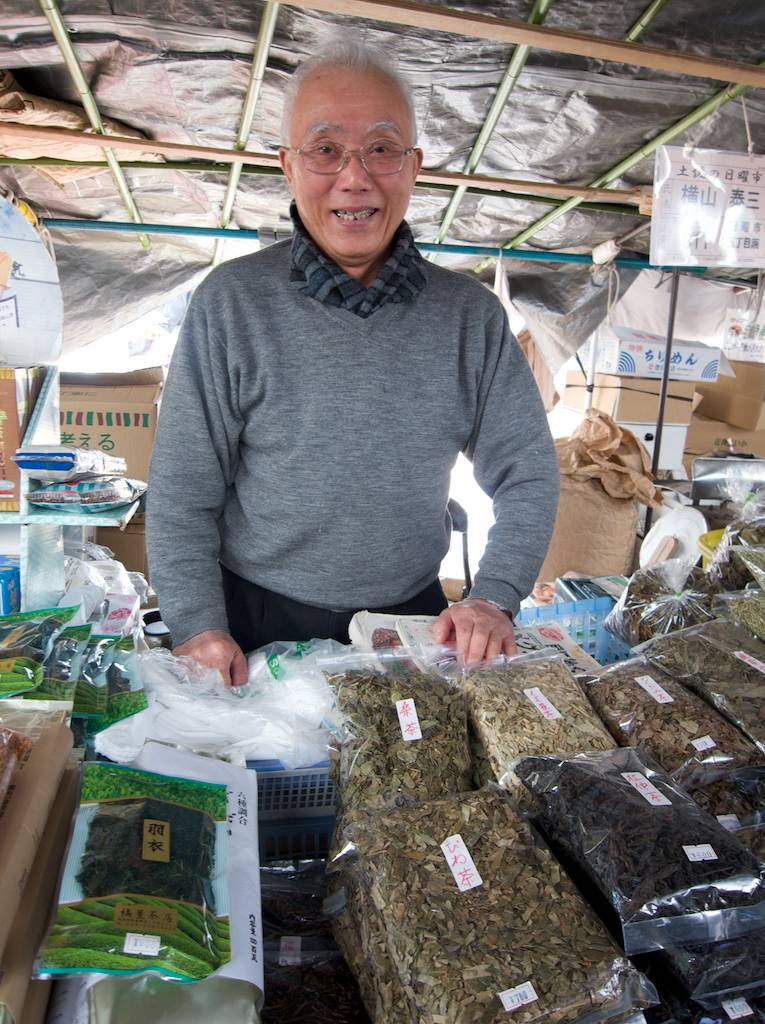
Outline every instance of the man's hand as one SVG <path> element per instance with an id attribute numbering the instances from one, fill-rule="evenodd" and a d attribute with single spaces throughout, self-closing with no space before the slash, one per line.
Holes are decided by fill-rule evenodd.
<path id="1" fill-rule="evenodd" d="M 433 625 L 433 637 L 435 642 L 441 644 L 456 638 L 457 658 L 463 664 L 469 665 L 494 658 L 501 654 L 512 655 L 517 653 L 512 622 L 507 614 L 489 602 L 479 598 L 468 598 L 450 606 L 441 613 Z"/>
<path id="2" fill-rule="evenodd" d="M 248 669 L 245 655 L 226 630 L 213 629 L 200 633 L 174 648 L 173 655 L 190 657 L 202 665 L 219 670 L 225 685 L 234 687 L 244 685 L 248 679 Z"/>

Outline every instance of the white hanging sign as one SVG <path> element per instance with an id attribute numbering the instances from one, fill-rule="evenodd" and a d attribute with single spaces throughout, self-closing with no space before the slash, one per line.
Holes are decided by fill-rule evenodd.
<path id="1" fill-rule="evenodd" d="M 651 230 L 650 261 L 656 265 L 758 268 L 765 268 L 765 156 L 678 146 L 660 146 L 656 152 Z"/>

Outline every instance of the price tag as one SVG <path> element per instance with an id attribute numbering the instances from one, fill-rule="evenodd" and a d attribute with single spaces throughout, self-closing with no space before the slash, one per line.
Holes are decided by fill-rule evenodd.
<path id="1" fill-rule="evenodd" d="M 396 702 L 396 708 L 399 720 L 402 736 L 405 741 L 421 740 L 422 736 L 414 699 L 404 699 Z"/>
<path id="2" fill-rule="evenodd" d="M 125 936 L 123 947 L 123 952 L 127 954 L 132 954 L 153 957 L 159 955 L 161 943 L 161 937 L 157 935 L 148 935 L 128 932 Z"/>
<path id="3" fill-rule="evenodd" d="M 482 885 L 482 878 L 478 872 L 461 836 L 457 834 L 447 838 L 440 846 L 451 870 L 459 891 L 464 892 Z"/>
<path id="4" fill-rule="evenodd" d="M 691 741 L 695 749 L 701 752 L 715 747 L 716 743 L 711 736 L 707 735 Z"/>
<path id="5" fill-rule="evenodd" d="M 649 675 L 635 677 L 635 682 L 640 686 L 658 703 L 662 704 L 674 702 L 674 698 L 665 690 Z"/>
<path id="6" fill-rule="evenodd" d="M 301 963 L 301 947 L 302 941 L 300 936 L 283 936 L 280 941 L 280 946 L 278 962 L 280 966 L 299 966 Z"/>
<path id="7" fill-rule="evenodd" d="M 742 650 L 733 652 L 735 657 L 749 666 L 754 668 L 765 675 L 765 664 Z"/>
<path id="8" fill-rule="evenodd" d="M 731 1020 L 735 1020 L 753 1015 L 753 1010 L 745 999 L 738 998 L 733 1000 L 723 1001 L 722 1006 L 728 1016 Z"/>
<path id="9" fill-rule="evenodd" d="M 507 1011 L 513 1010 L 532 1002 L 537 1001 L 538 997 L 531 982 L 527 982 L 523 984 L 508 990 L 503 991 L 498 994 L 504 1009 Z"/>
<path id="10" fill-rule="evenodd" d="M 708 844 L 702 844 L 698 845 L 683 845 L 683 849 L 689 861 L 694 862 L 708 861 L 717 860 L 718 858 L 712 846 Z"/>
<path id="11" fill-rule="evenodd" d="M 622 772 L 622 777 L 641 794 L 648 803 L 654 806 L 671 806 L 671 801 L 660 792 L 647 778 L 642 772 Z"/>
<path id="12" fill-rule="evenodd" d="M 722 815 L 717 815 L 718 822 L 726 829 L 732 831 L 738 830 L 741 826 L 739 817 L 735 814 L 724 814 Z"/>
<path id="13" fill-rule="evenodd" d="M 524 689 L 523 693 L 545 719 L 550 721 L 562 718 L 560 713 L 550 701 L 545 696 L 539 688 L 535 687 L 533 688 Z"/>

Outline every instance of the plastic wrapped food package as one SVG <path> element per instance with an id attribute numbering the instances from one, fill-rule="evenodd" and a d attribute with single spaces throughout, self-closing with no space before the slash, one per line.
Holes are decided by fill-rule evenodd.
<path id="1" fill-rule="evenodd" d="M 115 648 L 118 642 L 116 637 L 90 635 L 80 666 L 74 698 L 73 714 L 77 716 L 99 718 L 107 713 L 109 691 L 108 686 L 108 672 L 115 653 Z"/>
<path id="2" fill-rule="evenodd" d="M 722 1002 L 739 998 L 747 1000 L 765 996 L 765 931 L 756 930 L 743 936 L 714 943 L 689 944 L 682 946 L 668 945 L 659 955 L 661 962 L 667 966 L 671 974 L 690 999 L 707 1008 L 718 1008 Z"/>
<path id="3" fill-rule="evenodd" d="M 356 842 L 361 876 L 382 923 L 389 952 L 399 972 L 412 1022 L 478 1024 L 506 1022 L 510 1009 L 519 1024 L 609 1020 L 654 1001 L 653 987 L 628 963 L 532 828 L 514 811 L 505 793 L 489 789 L 457 798 L 438 800 L 382 813 L 349 833 Z"/>
<path id="4" fill-rule="evenodd" d="M 653 640 L 640 650 L 651 662 L 697 693 L 749 737 L 765 753 L 765 644 L 734 623 L 719 619 Z"/>
<path id="5" fill-rule="evenodd" d="M 80 670 L 90 638 L 91 625 L 70 626 L 63 628 L 52 641 L 50 649 L 43 664 L 42 678 L 39 686 L 27 696 L 27 699 L 74 701 L 78 683 Z"/>
<path id="6" fill-rule="evenodd" d="M 539 813 L 535 819 L 552 842 L 583 871 L 614 910 L 621 925 L 624 947 L 628 955 L 650 951 L 668 943 L 709 942 L 736 936 L 765 923 L 765 867 L 722 826 L 700 808 L 642 753 L 630 747 L 606 753 L 575 754 L 568 758 L 528 757 L 515 768 L 538 802 Z"/>
<path id="7" fill-rule="evenodd" d="M 742 548 L 749 547 L 760 550 L 765 544 L 765 517 L 760 509 L 760 516 L 750 521 L 737 520 L 727 527 L 706 570 L 711 580 L 724 591 L 736 591 L 742 589 L 755 578 L 749 563 L 742 557 Z"/>
<path id="8" fill-rule="evenodd" d="M 715 598 L 715 612 L 717 617 L 726 619 L 750 632 L 759 640 L 765 641 L 765 593 L 755 589 L 748 589 L 744 591 L 726 593 L 719 595 Z"/>
<path id="9" fill-rule="evenodd" d="M 465 681 L 471 725 L 484 750 L 494 777 L 518 799 L 525 799 L 523 789 L 511 770 L 516 759 L 532 753 L 561 753 L 580 750 L 610 750 L 615 745 L 613 740 L 594 712 L 580 686 L 558 656 L 528 655 L 467 671 Z"/>
<path id="10" fill-rule="evenodd" d="M 76 513 L 99 513 L 130 505 L 146 491 L 146 483 L 136 480 L 118 477 L 103 477 L 95 479 L 69 483 L 65 482 L 47 484 L 29 492 L 27 498 L 30 504 L 43 507 L 52 511 L 64 511 Z"/>
<path id="11" fill-rule="evenodd" d="M 26 445 L 16 450 L 14 460 L 19 469 L 38 479 L 49 481 L 68 481 L 88 479 L 93 477 L 110 475 L 115 476 L 124 475 L 126 468 L 126 461 L 122 457 L 111 455 L 97 449 L 91 449 L 65 445 Z"/>
<path id="12" fill-rule="evenodd" d="M 75 992 L 67 1003 L 67 991 L 59 996 L 60 980 L 54 988 L 49 1019 L 50 1024 L 130 1024 L 160 1022 L 167 1024 L 262 1024 L 258 1009 L 262 1001 L 262 994 L 256 986 L 236 978 L 212 976 L 194 984 L 180 984 L 162 979 L 156 974 L 147 973 L 142 975 L 101 977 L 91 985 L 89 993 L 78 1000 Z M 63 984 L 68 988 L 82 980 L 66 978 Z"/>
<path id="13" fill-rule="evenodd" d="M 761 590 L 765 590 L 765 546 L 741 546 L 731 548 L 742 563 L 751 574 Z"/>
<path id="14" fill-rule="evenodd" d="M 683 781 L 682 787 L 702 809 L 715 818 L 725 827 L 733 831 L 765 821 L 765 764 L 761 764 L 743 768 L 709 765 L 696 767 Z"/>
<path id="15" fill-rule="evenodd" d="M 265 944 L 265 985 L 266 997 L 261 1013 L 263 1024 L 340 1024 L 369 1024 L 369 1019 L 364 1009 L 357 984 L 340 951 L 331 939 L 312 936 L 284 936 L 280 942 Z"/>
<path id="16" fill-rule="evenodd" d="M 266 941 L 278 939 L 284 936 L 303 935 L 327 936 L 330 931 L 330 922 L 322 910 L 327 886 L 326 864 L 321 860 L 274 861 L 261 867 L 260 877 L 261 902 L 264 937 Z"/>
<path id="17" fill-rule="evenodd" d="M 585 693 L 619 746 L 643 746 L 677 782 L 700 765 L 720 765 L 739 766 L 762 763 L 763 756 L 757 747 L 713 708 L 644 658 L 638 657 L 617 664 L 602 671 L 598 677 L 585 684 Z"/>
<path id="18" fill-rule="evenodd" d="M 53 641 L 75 614 L 77 608 L 56 608 L 14 614 L 0 617 L 0 698 L 32 691 L 40 685 L 43 677 L 43 665 L 50 651 Z"/>
<path id="19" fill-rule="evenodd" d="M 663 635 L 685 627 L 713 619 L 713 596 L 715 589 L 709 576 L 686 561 L 671 560 L 636 571 L 614 607 L 605 620 L 605 627 L 633 647 L 658 635 Z"/>
<path id="20" fill-rule="evenodd" d="M 458 682 L 418 672 L 400 672 L 400 658 L 382 655 L 347 655 L 324 667 L 335 693 L 338 707 L 337 740 L 333 740 L 331 766 L 337 789 L 338 816 L 337 835 L 359 814 L 471 789 L 471 764 L 465 698 Z M 383 657 L 386 668 L 395 670 L 383 673 L 375 669 L 375 657 Z"/>

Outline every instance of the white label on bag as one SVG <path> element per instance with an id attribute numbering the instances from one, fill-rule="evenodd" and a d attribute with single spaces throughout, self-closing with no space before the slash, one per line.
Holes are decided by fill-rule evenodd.
<path id="1" fill-rule="evenodd" d="M 753 1010 L 745 999 L 738 998 L 733 1000 L 723 1001 L 722 1006 L 729 1018 L 735 1020 L 753 1015 Z"/>
<path id="2" fill-rule="evenodd" d="M 696 750 L 701 752 L 715 747 L 716 743 L 711 736 L 707 735 L 704 736 L 691 741 Z"/>
<path id="3" fill-rule="evenodd" d="M 765 664 L 752 656 L 743 651 L 735 651 L 733 656 L 762 673 L 765 674 Z"/>
<path id="4" fill-rule="evenodd" d="M 545 696 L 539 688 L 533 687 L 534 688 L 524 689 L 523 693 L 545 719 L 549 721 L 555 720 L 561 718 L 561 714 L 549 700 Z"/>
<path id="5" fill-rule="evenodd" d="M 649 675 L 635 677 L 635 682 L 640 686 L 658 703 L 662 704 L 674 702 L 674 698 L 665 690 Z"/>
<path id="6" fill-rule="evenodd" d="M 712 846 L 708 844 L 701 844 L 699 845 L 683 845 L 683 849 L 689 861 L 694 862 L 717 860 L 718 858 Z"/>
<path id="7" fill-rule="evenodd" d="M 671 801 L 660 792 L 647 778 L 642 772 L 622 772 L 622 777 L 642 795 L 647 802 L 655 806 L 671 806 Z"/>
<path id="8" fill-rule="evenodd" d="M 538 996 L 531 982 L 527 982 L 523 984 L 502 992 L 498 994 L 504 1009 L 507 1011 L 513 1010 L 532 1002 L 537 1001 Z"/>
<path id="9" fill-rule="evenodd" d="M 299 966 L 301 962 L 301 943 L 302 941 L 300 936 L 283 936 L 280 941 L 280 945 L 278 962 L 280 966 Z"/>
<path id="10" fill-rule="evenodd" d="M 722 815 L 717 815 L 718 822 L 725 828 L 731 831 L 738 830 L 741 825 L 739 817 L 735 814 L 724 814 Z"/>
<path id="11" fill-rule="evenodd" d="M 402 736 L 405 741 L 421 740 L 422 736 L 414 699 L 404 699 L 396 702 L 396 708 L 399 720 Z"/>
<path id="12" fill-rule="evenodd" d="M 451 870 L 459 891 L 464 892 L 482 885 L 482 878 L 478 872 L 461 836 L 457 834 L 447 838 L 440 846 Z"/>
<path id="13" fill-rule="evenodd" d="M 131 954 L 154 957 L 159 955 L 161 943 L 161 937 L 157 935 L 151 935 L 128 932 L 125 936 L 123 948 L 123 952 L 127 954 Z"/>

